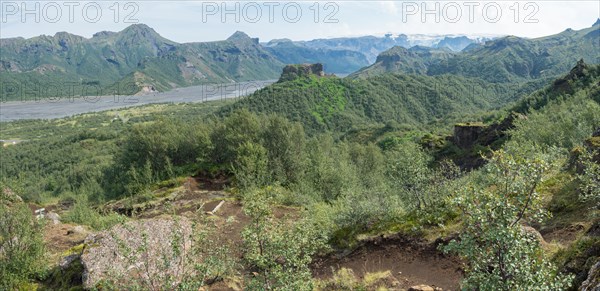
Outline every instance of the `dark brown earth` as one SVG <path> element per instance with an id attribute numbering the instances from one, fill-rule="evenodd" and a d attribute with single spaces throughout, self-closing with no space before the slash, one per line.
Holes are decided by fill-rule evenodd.
<path id="1" fill-rule="evenodd" d="M 334 272 L 342 268 L 352 269 L 358 280 L 362 280 L 367 273 L 381 272 L 389 270 L 400 284 L 394 288 L 407 289 L 413 286 L 423 284 L 441 288 L 445 290 L 459 290 L 459 283 L 462 276 L 459 260 L 442 255 L 433 245 L 421 241 L 399 237 L 381 238 L 366 243 L 348 255 L 340 258 L 333 256 L 317 259 L 313 265 L 313 276 L 320 279 L 330 278 Z"/>

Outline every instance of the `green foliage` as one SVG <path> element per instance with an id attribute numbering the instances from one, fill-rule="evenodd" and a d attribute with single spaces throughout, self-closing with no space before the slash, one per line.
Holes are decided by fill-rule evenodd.
<path id="1" fill-rule="evenodd" d="M 103 230 L 124 222 L 126 219 L 125 217 L 115 213 L 102 214 L 90 206 L 85 196 L 78 199 L 70 210 L 62 216 L 63 222 L 85 225 L 89 226 L 93 229 L 98 230 Z"/>
<path id="2" fill-rule="evenodd" d="M 454 54 L 448 51 L 433 48 L 415 47 L 408 49 L 397 47 L 392 48 L 380 54 L 374 64 L 353 74 L 358 77 L 370 76 L 387 72 L 401 72 L 415 74 L 441 75 L 448 74 L 469 77 L 477 77 L 493 83 L 512 83 L 529 80 L 542 80 L 558 76 L 569 70 L 582 57 L 586 62 L 596 64 L 600 62 L 597 46 L 600 37 L 597 32 L 598 25 L 576 31 L 568 30 L 555 35 L 532 39 L 528 39 L 511 36 L 502 37 L 489 41 L 482 45 L 475 46 Z"/>
<path id="3" fill-rule="evenodd" d="M 267 164 L 268 163 L 266 150 L 261 145 L 247 142 L 239 146 L 237 154 L 238 158 L 234 163 L 232 172 L 233 172 L 236 178 L 238 185 L 241 189 L 250 189 L 255 187 L 259 188 L 265 185 L 269 178 Z"/>
<path id="4" fill-rule="evenodd" d="M 583 201 L 588 203 L 595 204 L 595 207 L 600 207 L 600 163 L 594 160 L 594 154 L 589 153 L 585 152 L 580 158 L 582 163 L 583 169 L 583 173 L 578 175 L 578 177 L 580 184 L 580 197 Z M 596 155 L 599 155 L 598 152 L 595 152 Z"/>
<path id="5" fill-rule="evenodd" d="M 600 121 L 600 104 L 595 101 L 591 100 L 590 91 L 586 90 L 581 90 L 569 99 L 562 101 L 553 101 L 538 111 L 533 111 L 529 114 L 527 119 L 517 121 L 516 128 L 511 132 L 512 138 L 507 147 L 522 147 L 526 145 L 532 145 L 546 147 L 557 147 L 563 149 L 565 152 L 582 143 L 596 128 Z"/>
<path id="6" fill-rule="evenodd" d="M 267 118 L 265 127 L 261 134 L 262 144 L 268 155 L 268 167 L 271 176 L 281 184 L 286 185 L 293 183 L 297 183 L 301 178 L 305 169 L 305 161 L 304 156 L 306 149 L 306 138 L 303 126 L 298 123 L 293 123 L 281 116 L 273 115 Z"/>
<path id="7" fill-rule="evenodd" d="M 600 258 L 600 238 L 592 235 L 587 235 L 579 238 L 568 247 L 560 250 L 557 252 L 553 259 L 558 265 L 562 266 L 562 269 L 567 272 L 575 275 L 572 281 L 573 283 L 569 290 L 578 290 L 577 287 L 579 287 L 583 281 L 587 279 L 590 269 L 597 263 Z"/>
<path id="8" fill-rule="evenodd" d="M 124 258 L 124 263 L 129 266 L 139 268 L 137 273 L 119 273 L 111 269 L 107 270 L 110 276 L 98 283 L 99 289 L 116 290 L 190 290 L 198 290 L 231 274 L 235 265 L 234 260 L 229 256 L 229 250 L 212 239 L 214 229 L 193 223 L 189 232 L 184 231 L 184 227 L 179 217 L 173 216 L 172 234 L 166 238 L 159 238 L 167 240 L 165 248 L 150 250 L 151 246 L 152 234 L 145 230 L 140 234 L 136 234 L 132 236 L 141 236 L 137 242 L 127 241 L 112 233 L 111 234 L 117 245 L 116 252 Z M 121 227 L 126 231 L 135 231 L 133 226 L 125 224 Z M 155 252 L 156 256 L 147 256 L 151 252 Z"/>
<path id="9" fill-rule="evenodd" d="M 238 38 L 215 42 L 178 44 L 162 37 L 151 28 L 142 24 L 134 24 L 117 33 L 101 32 L 89 39 L 63 32 L 50 36 L 44 35 L 28 39 L 16 38 L 3 40 L 3 53 L 0 57 L 0 76 L 7 86 L 3 86 L 0 95 L 1 100 L 13 100 L 60 96 L 111 95 L 132 95 L 140 91 L 143 86 L 149 85 L 158 90 L 167 90 L 176 87 L 202 84 L 227 83 L 232 80 L 243 81 L 275 79 L 284 65 L 278 59 L 246 35 Z"/>
<path id="10" fill-rule="evenodd" d="M 548 164 L 542 159 L 512 156 L 503 152 L 496 152 L 485 168 L 479 183 L 466 185 L 453 201 L 453 205 L 462 211 L 464 229 L 460 235 L 460 239 L 452 241 L 444 250 L 455 252 L 467 260 L 468 266 L 463 288 L 486 290 L 528 290 L 532 288 L 543 290 L 561 290 L 567 287 L 571 278 L 557 274 L 556 268 L 545 259 L 536 236 L 523 230 L 522 222 L 539 222 L 545 214 L 542 208 L 541 197 L 536 190 L 548 168 Z"/>
<path id="11" fill-rule="evenodd" d="M 253 143 L 258 142 L 261 125 L 257 116 L 245 110 L 239 110 L 226 117 L 220 123 L 216 124 L 210 135 L 213 146 L 213 151 L 211 155 L 213 163 L 228 165 L 235 161 L 240 147 L 247 142 Z"/>
<path id="12" fill-rule="evenodd" d="M 453 182 L 460 176 L 460 169 L 450 161 L 442 161 L 437 169 L 429 166 L 432 162 L 432 158 L 417 144 L 412 142 L 402 142 L 391 149 L 387 153 L 386 159 L 387 163 L 387 173 L 394 189 L 394 191 L 400 198 L 408 209 L 419 211 L 425 211 L 420 214 L 425 216 L 426 212 L 435 213 L 442 209 L 437 208 L 442 205 L 447 197 L 451 195 L 455 186 Z M 436 214 L 441 218 L 440 213 Z"/>
<path id="13" fill-rule="evenodd" d="M 45 269 L 44 258 L 45 249 L 42 234 L 43 227 L 42 223 L 35 218 L 26 204 L 20 203 L 9 206 L 0 203 L 0 289 L 5 290 L 12 290 L 17 289 L 33 279 L 40 276 Z"/>
<path id="14" fill-rule="evenodd" d="M 521 95 L 531 92 L 541 85 L 522 84 L 518 87 L 511 84 L 494 84 L 475 78 L 466 78 L 452 75 L 432 76 L 393 74 L 389 73 L 359 80 L 341 79 L 334 77 L 302 77 L 287 81 L 278 82 L 260 90 L 221 110 L 223 114 L 242 108 L 259 113 L 275 113 L 303 124 L 308 133 L 321 132 L 327 130 L 342 132 L 365 125 L 394 122 L 415 126 L 430 122 L 448 119 L 457 119 L 467 114 L 480 114 L 487 110 L 508 104 Z"/>
<path id="15" fill-rule="evenodd" d="M 249 192 L 244 198 L 244 211 L 250 218 L 250 224 L 243 230 L 242 235 L 245 247 L 244 258 L 251 267 L 256 269 L 256 275 L 251 278 L 247 288 L 251 290 L 313 290 L 312 276 L 309 267 L 312 257 L 319 251 L 325 249 L 327 239 L 310 220 L 301 220 L 296 222 L 284 220 L 275 220 L 273 216 L 271 202 L 273 198 L 270 187 L 260 190 Z"/>

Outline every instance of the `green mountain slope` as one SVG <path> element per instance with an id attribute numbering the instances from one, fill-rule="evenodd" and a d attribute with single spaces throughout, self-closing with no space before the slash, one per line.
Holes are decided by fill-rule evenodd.
<path id="1" fill-rule="evenodd" d="M 142 24 L 129 26 L 121 32 L 99 32 L 89 39 L 66 33 L 58 33 L 54 36 L 42 36 L 29 39 L 15 38 L 1 40 L 0 75 L 6 85 L 0 91 L 0 97 L 7 100 L 30 96 L 69 95 L 85 95 L 86 89 L 84 85 L 96 86 L 91 94 L 96 94 L 101 89 L 102 94 L 131 94 L 137 92 L 143 86 L 151 86 L 160 90 L 167 90 L 175 87 L 209 83 L 239 81 L 276 78 L 283 64 L 261 46 L 257 41 L 238 31 L 227 40 L 214 42 L 178 44 L 162 37 L 151 28 Z M 75 90 L 68 91 L 70 83 L 77 85 Z M 41 86 L 41 90 L 30 90 L 36 86 Z"/>
<path id="2" fill-rule="evenodd" d="M 447 57 L 411 54 L 410 50 L 406 50 L 396 47 L 381 54 L 376 63 L 352 75 L 356 77 L 365 77 L 384 72 L 411 72 L 431 75 L 452 74 L 470 77 L 478 77 L 491 82 L 510 82 L 546 78 L 555 78 L 567 72 L 577 60 L 582 58 L 588 63 L 595 64 L 600 63 L 600 23 L 596 23 L 592 27 L 576 31 L 569 29 L 558 34 L 540 38 L 530 39 L 509 36 L 489 41 L 482 45 L 475 45 L 468 47 L 463 51 Z M 411 67 L 417 65 L 418 71 Z"/>
<path id="3" fill-rule="evenodd" d="M 294 121 L 302 122 L 308 129 L 318 131 L 326 130 L 345 131 L 353 127 L 377 123 L 381 124 L 393 121 L 414 126 L 446 118 L 450 118 L 454 115 L 477 114 L 489 109 L 498 108 L 516 100 L 520 96 L 527 94 L 540 87 L 538 83 L 502 84 L 490 83 L 480 79 L 449 75 L 437 76 L 386 73 L 363 79 L 341 79 L 334 76 L 325 76 L 314 74 L 291 79 L 282 77 L 280 81 L 260 90 L 236 103 L 224 108 L 223 112 L 243 108 L 262 113 L 278 113 Z"/>
<path id="4" fill-rule="evenodd" d="M 428 68 L 444 60 L 451 58 L 455 54 L 448 49 L 439 49 L 417 46 L 407 49 L 403 47 L 397 46 L 380 54 L 377 58 L 375 64 L 364 68 L 350 75 L 350 78 L 375 76 L 376 75 L 388 72 L 399 72 L 413 74 L 427 74 Z"/>

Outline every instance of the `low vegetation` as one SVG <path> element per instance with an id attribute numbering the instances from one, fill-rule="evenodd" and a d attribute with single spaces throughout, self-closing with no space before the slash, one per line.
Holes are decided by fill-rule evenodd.
<path id="1" fill-rule="evenodd" d="M 147 202 L 176 188 L 189 176 L 228 178 L 227 193 L 239 201 L 249 222 L 241 230 L 242 251 L 232 264 L 213 264 L 215 256 L 205 256 L 207 261 L 198 262 L 197 276 L 187 281 L 167 281 L 184 290 L 230 278 L 246 288 L 265 290 L 300 290 L 371 287 L 383 275 L 342 283 L 346 271 L 341 271 L 330 280 L 314 281 L 310 263 L 317 257 L 360 246 L 360 236 L 376 236 L 391 233 L 409 237 L 434 237 L 440 249 L 464 262 L 462 288 L 487 290 L 564 289 L 581 282 L 561 264 L 580 255 L 589 245 L 585 236 L 556 247 L 561 251 L 549 252 L 537 230 L 547 224 L 550 210 L 556 219 L 568 220 L 567 210 L 551 209 L 549 201 L 566 193 L 584 201 L 593 201 L 581 219 L 592 222 L 598 214 L 598 157 L 588 141 L 600 123 L 597 67 L 587 67 L 584 76 L 592 78 L 590 82 L 572 82 L 572 90 L 541 104 L 526 108 L 527 118 L 517 120 L 498 150 L 486 150 L 485 163 L 479 167 L 460 169 L 436 143 L 452 143 L 452 138 L 436 138 L 432 126 L 456 112 L 489 114 L 477 109 L 492 109 L 491 99 L 446 101 L 447 96 L 461 95 L 462 89 L 448 89 L 425 103 L 409 96 L 398 104 L 395 84 L 409 84 L 416 88 L 433 79 L 423 76 L 387 75 L 360 82 L 313 76 L 277 83 L 238 103 L 221 107 L 209 104 L 164 106 L 156 113 L 153 106 L 143 107 L 137 112 L 97 113 L 51 121 L 25 121 L 8 124 L 0 134 L 30 140 L 1 148 L 3 191 L 14 191 L 32 205 L 64 205 L 63 221 L 87 225 L 96 230 L 109 229 L 137 217 L 126 218 L 103 206 L 110 201 Z M 24 203 L 8 202 L 0 205 L 0 274 L 5 288 L 14 289 L 29 282 L 44 282 L 42 228 Z M 447 84 L 479 81 L 440 75 L 434 79 Z M 573 188 L 553 187 L 551 181 L 571 177 Z M 494 95 L 508 107 L 515 97 Z M 274 208 L 290 207 L 287 215 L 275 215 Z M 365 135 L 356 128 L 385 128 Z M 143 289 L 162 289 L 146 282 L 139 281 Z M 204 216 L 195 223 L 208 226 L 212 223 Z M 303 94 L 314 88 L 324 89 L 315 94 Z M 495 113 L 500 120 L 507 115 L 502 110 Z M 589 270 L 588 261 L 577 268 Z M 289 94 L 288 87 L 300 90 Z M 211 245 L 201 238 L 197 243 Z M 542 96 L 539 90 L 532 98 Z M 270 95 L 276 98 L 266 103 Z"/>

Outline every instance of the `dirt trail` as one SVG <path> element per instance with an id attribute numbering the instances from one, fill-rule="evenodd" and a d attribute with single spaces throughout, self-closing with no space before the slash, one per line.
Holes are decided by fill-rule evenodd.
<path id="1" fill-rule="evenodd" d="M 362 279 L 366 273 L 389 271 L 398 282 L 391 290 L 406 289 L 412 286 L 422 284 L 443 288 L 445 290 L 457 290 L 459 282 L 462 276 L 459 269 L 460 263 L 453 259 L 443 256 L 433 247 L 422 242 L 398 238 L 387 238 L 368 242 L 345 257 L 330 256 L 316 259 L 311 267 L 315 278 L 320 279 L 330 278 L 335 270 L 342 268 L 351 268 L 358 279 Z M 244 214 L 241 202 L 233 198 L 223 190 L 228 181 L 221 179 L 215 179 L 211 180 L 199 177 L 189 177 L 172 197 L 148 208 L 142 209 L 136 213 L 136 218 L 150 218 L 166 214 L 175 214 L 189 217 L 193 219 L 198 218 L 199 212 L 206 213 L 212 211 L 221 201 L 225 201 L 215 214 L 208 214 L 210 225 L 216 230 L 214 238 L 217 244 L 227 246 L 231 256 L 242 260 L 243 246 L 241 232 L 249 222 L 249 217 Z M 74 226 L 64 225 L 53 226 L 46 231 L 46 238 L 51 246 L 61 252 L 81 242 L 84 237 L 67 235 L 67 230 Z M 280 218 L 287 216 L 293 217 L 298 214 L 297 209 L 285 207 L 275 207 L 274 212 L 275 217 Z M 210 290 L 233 290 L 222 282 L 211 286 Z"/>
<path id="2" fill-rule="evenodd" d="M 457 260 L 443 255 L 432 246 L 421 242 L 399 238 L 390 238 L 388 239 L 381 239 L 367 243 L 350 254 L 341 258 L 331 257 L 318 259 L 313 266 L 313 275 L 317 278 L 323 279 L 332 277 L 334 271 L 344 268 L 352 269 L 357 278 L 362 280 L 366 273 L 380 272 L 389 270 L 395 278 L 399 281 L 400 285 L 394 288 L 407 289 L 412 286 L 423 284 L 441 288 L 445 290 L 459 290 L 459 284 L 462 274 Z"/>

